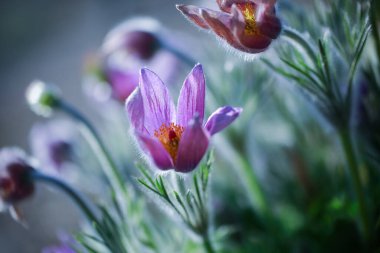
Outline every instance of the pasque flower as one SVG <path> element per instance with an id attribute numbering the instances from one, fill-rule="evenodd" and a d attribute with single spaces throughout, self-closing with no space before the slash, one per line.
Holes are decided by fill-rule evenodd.
<path id="1" fill-rule="evenodd" d="M 162 31 L 161 25 L 155 20 L 150 18 L 142 17 L 128 20 L 117 26 L 108 33 L 105 39 L 100 52 L 99 68 L 99 72 L 102 77 L 109 86 L 111 90 L 112 97 L 124 103 L 126 98 L 130 95 L 137 86 L 139 78 L 139 71 L 141 67 L 146 66 L 152 69 L 161 75 L 164 80 L 170 81 L 177 70 L 179 61 L 173 54 L 163 49 L 161 39 L 158 34 Z"/>
<path id="2" fill-rule="evenodd" d="M 196 168 L 208 148 L 210 137 L 216 133 L 222 130 L 233 122 L 241 113 L 242 109 L 226 106 L 218 109 L 212 114 L 203 126 L 205 103 L 205 80 L 202 67 L 199 63 L 193 69 L 185 80 L 180 93 L 176 110 L 172 99 L 167 88 L 157 75 L 148 69 L 142 69 L 140 73 L 139 87 L 135 91 L 128 99 L 126 103 L 126 109 L 132 125 L 138 139 L 141 143 L 144 150 L 149 153 L 157 167 L 163 170 L 173 169 L 179 172 L 189 172 Z"/>
<path id="3" fill-rule="evenodd" d="M 42 167 L 50 170 L 51 171 L 59 171 L 69 162 L 73 160 L 75 141 L 78 137 L 75 126 L 67 120 L 53 120 L 48 122 L 38 123 L 33 126 L 30 133 L 30 143 L 33 155 L 38 159 Z"/>
<path id="4" fill-rule="evenodd" d="M 248 53 L 260 53 L 267 49 L 273 40 L 277 38 L 281 31 L 281 21 L 276 17 L 275 10 L 275 0 L 266 1 L 262 0 L 216 0 L 221 11 L 215 11 L 210 9 L 189 5 L 178 5 L 177 8 L 190 20 L 198 26 L 204 29 L 211 30 L 230 45 L 239 50 Z"/>
<path id="5" fill-rule="evenodd" d="M 0 150 L 0 202 L 4 202 L 5 204 L 12 205 L 30 196 L 34 191 L 34 185 L 29 176 L 34 169 L 29 165 L 28 160 L 25 154 L 22 150 L 15 148 L 4 148 Z"/>

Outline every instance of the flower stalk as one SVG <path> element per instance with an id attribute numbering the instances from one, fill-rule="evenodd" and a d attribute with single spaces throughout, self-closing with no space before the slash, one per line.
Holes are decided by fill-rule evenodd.
<path id="1" fill-rule="evenodd" d="M 197 61 L 190 56 L 182 50 L 181 50 L 167 42 L 161 39 L 159 43 L 160 43 L 160 47 L 166 50 L 175 56 L 189 66 L 192 67 L 197 64 Z"/>
<path id="2" fill-rule="evenodd" d="M 358 202 L 361 227 L 363 232 L 364 238 L 368 239 L 370 234 L 368 214 L 365 198 L 364 187 L 362 183 L 360 178 L 359 167 L 354 148 L 353 143 L 352 137 L 350 131 L 342 130 L 339 133 L 340 140 L 345 154 L 349 171 L 353 184 L 356 197 Z"/>
<path id="3" fill-rule="evenodd" d="M 44 174 L 41 173 L 35 170 L 34 171 L 30 173 L 30 179 L 34 181 L 38 181 L 46 183 L 54 186 L 60 189 L 68 195 L 78 206 L 83 212 L 86 216 L 89 221 L 97 225 L 101 224 L 97 216 L 90 206 L 88 202 L 76 191 L 71 187 L 63 181 L 57 178 Z"/>
<path id="4" fill-rule="evenodd" d="M 207 253 L 215 253 L 216 251 L 214 249 L 212 244 L 210 240 L 207 231 L 205 235 L 203 235 L 203 242 L 204 248 L 205 248 Z"/>
<path id="5" fill-rule="evenodd" d="M 93 126 L 88 119 L 81 114 L 78 110 L 69 104 L 62 100 L 60 100 L 57 107 L 61 110 L 69 115 L 81 124 L 81 129 L 84 136 L 87 140 L 94 152 L 100 163 L 110 183 L 114 190 L 119 190 L 126 193 L 126 188 L 122 178 L 123 178 L 121 174 L 104 144 L 99 135 Z"/>

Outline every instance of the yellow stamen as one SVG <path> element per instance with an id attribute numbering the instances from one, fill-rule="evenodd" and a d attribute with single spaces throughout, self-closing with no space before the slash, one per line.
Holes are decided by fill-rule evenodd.
<path id="1" fill-rule="evenodd" d="M 171 123 L 168 125 L 164 123 L 164 124 L 161 125 L 159 129 L 155 131 L 154 135 L 162 144 L 173 160 L 174 164 L 176 162 L 179 144 L 182 134 L 184 130 L 184 127 Z"/>
<path id="2" fill-rule="evenodd" d="M 246 3 L 244 4 L 238 4 L 238 7 L 242 12 L 243 13 L 246 25 L 245 26 L 245 34 L 248 35 L 255 35 L 259 34 L 259 30 L 257 28 L 256 24 L 255 9 L 252 3 Z"/>

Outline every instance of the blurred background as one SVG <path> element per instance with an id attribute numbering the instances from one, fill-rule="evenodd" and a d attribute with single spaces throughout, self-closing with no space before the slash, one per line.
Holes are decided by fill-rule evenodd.
<path id="1" fill-rule="evenodd" d="M 178 0 L 162 0 L 158 1 L 150 0 L 70 0 L 62 1 L 40 0 L 28 1 L 16 0 L 1 0 L 0 5 L 0 120 L 0 147 L 9 146 L 19 146 L 29 151 L 28 137 L 30 128 L 33 123 L 42 120 L 31 112 L 25 102 L 24 95 L 26 86 L 36 78 L 59 85 L 66 97 L 85 112 L 89 112 L 90 106 L 84 98 L 81 85 L 83 66 L 86 57 L 97 50 L 102 43 L 104 37 L 111 28 L 128 17 L 143 15 L 153 16 L 169 27 L 180 31 L 183 27 L 196 33 L 198 29 L 188 29 L 190 25 L 174 7 Z M 8 214 L 0 214 L 0 244 L 2 253 L 30 253 L 40 252 L 42 247 L 56 242 L 59 233 L 75 231 L 79 224 L 79 212 L 65 196 L 59 192 L 38 189 L 34 197 L 20 205 L 27 222 L 26 227 L 14 222 Z M 197 32 L 198 36 L 204 36 Z"/>

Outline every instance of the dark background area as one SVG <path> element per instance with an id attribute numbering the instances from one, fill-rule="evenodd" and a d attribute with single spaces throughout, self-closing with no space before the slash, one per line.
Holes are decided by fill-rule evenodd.
<path id="1" fill-rule="evenodd" d="M 63 1 L 41 0 L 25 1 L 1 0 L 0 5 L 0 120 L 0 147 L 9 146 L 19 146 L 28 150 L 28 140 L 29 130 L 32 124 L 40 119 L 31 112 L 27 106 L 24 98 L 25 88 L 30 82 L 36 78 L 59 85 L 65 97 L 84 111 L 90 107 L 85 101 L 81 84 L 84 59 L 100 46 L 105 35 L 111 28 L 128 17 L 146 15 L 155 17 L 170 28 L 180 30 L 184 27 L 189 28 L 187 21 L 181 17 L 175 8 L 177 1 L 171 0 L 69 0 Z M 57 242 L 57 235 L 61 231 L 72 232 L 79 226 L 79 212 L 73 204 L 61 193 L 38 189 L 36 194 L 20 206 L 25 216 L 28 229 L 14 222 L 8 214 L 0 214 L 0 253 L 31 253 L 40 252 L 42 247 Z"/>

